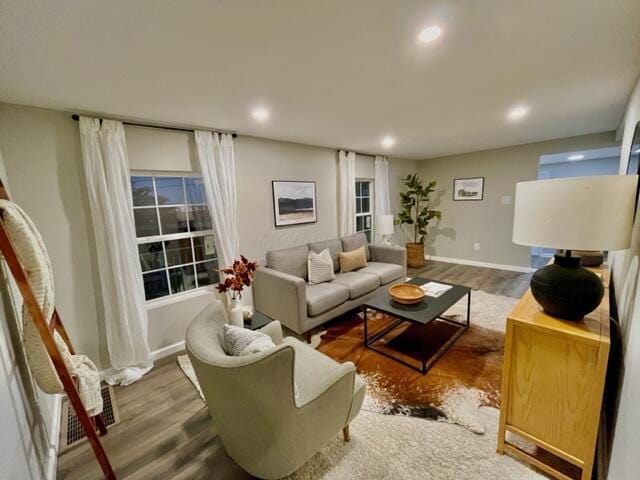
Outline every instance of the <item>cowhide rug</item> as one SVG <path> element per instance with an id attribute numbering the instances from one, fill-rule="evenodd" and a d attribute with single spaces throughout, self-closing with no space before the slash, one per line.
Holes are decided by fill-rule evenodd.
<path id="1" fill-rule="evenodd" d="M 507 315 L 518 300 L 474 290 L 472 294 L 471 313 L 471 326 L 425 376 L 420 373 L 363 346 L 364 327 L 361 313 L 343 316 L 326 325 L 317 349 L 340 362 L 351 361 L 356 365 L 358 372 L 367 382 L 367 395 L 363 409 L 384 414 L 412 416 L 459 424 L 478 434 L 484 433 L 485 428 L 478 410 L 480 406 L 499 407 L 504 330 Z M 399 354 L 395 349 L 387 351 L 417 366 L 418 362 L 411 353 L 417 338 L 434 350 L 452 332 L 452 328 L 444 321 L 426 327 L 406 324 L 383 338 L 407 355 Z M 368 311 L 370 335 L 394 320 L 386 315 Z M 466 316 L 466 297 L 444 314 L 448 317 L 462 322 Z M 377 347 L 388 348 L 384 343 L 376 343 Z"/>
<path id="2" fill-rule="evenodd" d="M 479 412 L 480 406 L 499 407 L 504 332 L 507 315 L 518 301 L 509 297 L 489 294 L 482 291 L 472 291 L 471 326 L 425 376 L 420 373 L 363 346 L 363 325 L 361 313 L 351 313 L 338 318 L 325 325 L 325 329 L 313 335 L 312 346 L 339 362 L 352 361 L 367 384 L 367 395 L 363 406 L 364 410 L 383 414 L 409 416 L 458 424 L 477 434 L 484 433 L 486 427 Z M 185 374 L 192 382 L 204 400 L 188 356 L 178 356 L 178 363 Z M 451 333 L 450 328 L 442 321 L 427 332 L 434 345 L 441 341 L 443 337 Z M 461 321 L 466 317 L 466 296 L 444 314 L 449 318 Z M 390 317 L 369 311 L 369 324 L 371 333 L 392 321 Z M 417 329 L 410 325 L 402 334 L 410 339 L 414 335 L 425 335 L 411 331 Z M 402 326 L 392 333 L 402 332 Z M 405 356 L 405 360 L 412 361 L 411 356 Z"/>

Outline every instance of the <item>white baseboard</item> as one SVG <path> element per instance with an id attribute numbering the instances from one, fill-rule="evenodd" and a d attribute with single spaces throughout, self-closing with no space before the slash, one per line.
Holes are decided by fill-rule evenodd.
<path id="1" fill-rule="evenodd" d="M 424 257 L 429 260 L 466 265 L 483 267 L 495 269 L 513 271 L 523 273 L 530 273 L 536 270 L 529 267 L 525 267 L 513 265 L 492 263 L 463 259 L 445 257 L 435 256 L 427 256 Z"/>
<path id="2" fill-rule="evenodd" d="M 176 343 L 151 352 L 151 356 L 154 361 L 171 355 L 181 351 L 185 349 L 185 341 L 181 341 Z"/>
<path id="3" fill-rule="evenodd" d="M 151 357 L 152 361 L 155 361 L 179 352 L 185 349 L 185 341 L 181 341 L 176 343 L 162 348 L 151 352 Z M 112 369 L 105 369 L 100 371 L 100 380 L 104 381 L 105 378 L 113 373 Z"/>
<path id="4" fill-rule="evenodd" d="M 55 480 L 57 475 L 57 463 L 59 444 L 61 421 L 62 395 L 54 395 L 54 401 L 53 408 L 51 413 L 52 417 L 52 422 L 49 433 L 47 458 L 45 468 L 45 475 L 48 480 Z"/>

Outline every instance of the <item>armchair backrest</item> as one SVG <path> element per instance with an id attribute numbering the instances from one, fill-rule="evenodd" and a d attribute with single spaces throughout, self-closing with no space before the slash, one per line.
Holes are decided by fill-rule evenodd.
<path id="1" fill-rule="evenodd" d="M 255 445 L 258 450 L 261 442 L 267 442 L 280 423 L 290 421 L 287 417 L 293 417 L 295 410 L 293 370 L 294 362 L 294 349 L 288 345 L 279 345 L 274 349 L 247 356 L 236 357 L 227 355 L 220 344 L 219 335 L 226 320 L 226 313 L 222 302 L 214 299 L 193 321 L 187 330 L 186 347 L 207 403 L 211 415 L 214 419 L 222 439 L 228 449 L 233 450 L 235 445 Z"/>

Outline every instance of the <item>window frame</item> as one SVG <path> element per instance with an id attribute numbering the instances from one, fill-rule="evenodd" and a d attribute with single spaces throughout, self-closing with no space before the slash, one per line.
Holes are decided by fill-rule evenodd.
<path id="1" fill-rule="evenodd" d="M 197 273 L 197 265 L 212 262 L 219 262 L 217 246 L 215 257 L 203 260 L 196 260 L 194 238 L 213 236 L 215 245 L 215 234 L 213 229 L 199 231 L 152 235 L 135 238 L 139 262 L 140 258 L 139 245 L 153 243 L 161 243 L 164 267 L 141 271 L 143 282 L 145 274 L 160 272 L 164 271 L 166 278 L 169 294 L 144 301 L 149 309 L 209 293 L 215 291 L 216 283 L 203 286 L 198 286 Z M 163 232 L 160 214 L 160 208 L 167 207 L 208 207 L 205 198 L 205 203 L 189 204 L 184 179 L 189 178 L 202 178 L 202 174 L 198 172 L 162 171 L 143 170 L 131 169 L 129 173 L 129 182 L 134 177 L 152 177 L 154 200 L 153 205 L 133 205 L 133 191 L 132 195 L 132 216 L 136 210 L 155 209 L 159 232 Z M 183 179 L 184 204 L 175 204 L 159 205 L 155 177 L 178 177 Z M 190 238 L 191 255 L 192 261 L 187 263 L 182 263 L 169 266 L 166 249 L 165 242 Z M 195 288 L 180 292 L 172 292 L 170 270 L 189 266 L 193 266 L 196 284 Z"/>
<path id="2" fill-rule="evenodd" d="M 372 243 L 375 237 L 375 232 L 374 228 L 375 224 L 374 219 L 374 179 L 370 178 L 356 178 L 354 188 L 354 210 L 355 214 L 354 219 L 354 229 L 355 233 L 364 232 L 362 233 L 370 232 L 369 242 Z M 370 228 L 362 230 L 357 230 L 357 221 L 358 217 L 365 217 L 370 215 L 371 219 L 371 224 Z M 367 197 L 369 200 L 369 210 L 366 212 L 362 212 L 358 213 L 357 203 L 358 199 L 362 199 Z M 357 183 L 363 183 L 365 182 L 369 184 L 369 195 L 367 196 L 358 195 L 357 188 Z"/>

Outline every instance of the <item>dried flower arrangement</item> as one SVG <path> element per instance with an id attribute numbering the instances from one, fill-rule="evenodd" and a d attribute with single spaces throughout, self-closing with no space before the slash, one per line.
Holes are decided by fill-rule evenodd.
<path id="1" fill-rule="evenodd" d="M 232 300 L 239 300 L 242 295 L 242 290 L 252 284 L 254 279 L 254 273 L 257 267 L 257 262 L 249 260 L 241 254 L 240 258 L 234 261 L 232 266 L 220 270 L 221 273 L 226 275 L 225 279 L 216 286 L 218 292 L 223 293 L 230 291 L 232 292 Z"/>

